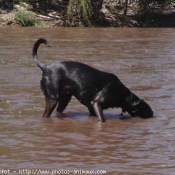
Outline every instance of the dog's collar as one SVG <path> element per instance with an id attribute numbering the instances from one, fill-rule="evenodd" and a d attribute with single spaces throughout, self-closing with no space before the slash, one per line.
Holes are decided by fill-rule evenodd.
<path id="1" fill-rule="evenodd" d="M 123 102 L 122 109 L 123 114 L 124 113 L 128 110 L 125 110 L 128 108 L 126 107 L 130 105 L 134 95 L 132 94 L 134 93 L 130 93 L 129 96 L 127 96 Z"/>
<path id="2" fill-rule="evenodd" d="M 141 102 L 142 101 L 144 100 L 137 98 L 139 99 L 135 100 L 133 99 L 135 95 L 131 92 L 129 96 L 129 97 L 126 98 L 126 102 L 132 106 L 133 107 L 139 105 Z"/>
<path id="3" fill-rule="evenodd" d="M 134 97 L 135 95 L 131 92 L 129 96 L 127 97 L 126 98 L 124 103 L 128 105 L 126 106 L 131 106 L 129 107 L 133 108 L 140 104 L 142 100 L 140 99 L 139 99 L 136 101 L 134 101 Z M 125 106 L 122 110 L 123 110 L 124 113 L 126 110 Z M 137 110 L 135 109 L 131 112 L 135 113 Z"/>
<path id="4" fill-rule="evenodd" d="M 122 113 L 125 113 L 127 111 L 128 112 L 127 108 L 129 108 L 131 113 L 134 114 L 136 113 L 138 109 L 135 107 L 140 104 L 142 100 L 138 98 L 136 98 L 136 95 L 131 92 L 132 93 L 128 94 L 130 95 L 125 98 L 125 103 L 124 101 L 125 104 L 122 108 Z"/>

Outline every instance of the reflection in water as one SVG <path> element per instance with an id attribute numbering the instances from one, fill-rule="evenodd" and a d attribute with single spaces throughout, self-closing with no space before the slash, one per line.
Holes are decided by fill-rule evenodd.
<path id="1" fill-rule="evenodd" d="M 20 168 L 57 169 L 70 169 L 105 170 L 111 174 L 173 174 L 175 171 L 174 157 L 175 147 L 175 123 L 174 112 L 175 86 L 174 81 L 175 75 L 174 48 L 175 42 L 173 29 L 142 29 L 94 28 L 90 29 L 72 28 L 48 28 L 44 29 L 38 28 L 1 28 L 0 63 L 0 69 L 1 73 L 0 82 L 0 130 L 1 134 L 0 151 L 0 167 L 7 169 L 16 170 Z M 99 123 L 95 117 L 89 117 L 88 110 L 73 98 L 66 110 L 64 116 L 55 117 L 53 114 L 51 118 L 45 119 L 41 118 L 44 108 L 44 98 L 39 87 L 39 82 L 41 77 L 41 73 L 31 58 L 31 51 L 34 41 L 40 37 L 44 37 L 49 40 L 52 47 L 48 48 L 43 45 L 39 49 L 38 53 L 40 60 L 44 63 L 49 63 L 56 60 L 74 60 L 82 62 L 102 70 L 116 74 L 124 84 L 140 97 L 146 100 L 154 110 L 155 118 L 146 120 L 137 118 L 125 120 L 119 120 L 120 109 L 110 109 L 105 111 L 106 123 Z"/>

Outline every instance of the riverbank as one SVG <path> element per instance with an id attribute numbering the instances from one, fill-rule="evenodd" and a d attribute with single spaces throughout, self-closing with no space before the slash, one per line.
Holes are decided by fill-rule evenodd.
<path id="1" fill-rule="evenodd" d="M 123 13 L 123 7 L 119 5 L 110 3 L 104 3 L 100 11 L 99 16 L 99 22 L 93 26 L 102 27 L 175 27 L 175 4 L 173 4 L 167 8 L 163 8 L 159 7 L 155 8 L 154 11 L 150 12 L 146 14 L 139 14 L 135 5 L 129 5 L 127 9 L 127 13 L 125 16 Z M 63 12 L 58 10 L 52 9 L 43 10 L 39 9 L 31 9 L 30 11 L 32 15 L 34 15 L 36 19 L 39 22 L 34 26 L 49 27 L 60 27 L 58 26 L 67 27 L 77 27 L 83 26 L 80 20 L 78 19 L 74 22 L 70 23 L 64 13 L 64 15 L 63 16 Z M 1 10 L 0 13 L 0 26 L 20 26 L 18 21 L 16 20 L 15 19 L 15 14 L 21 7 L 18 5 L 13 7 L 15 8 L 11 11 L 7 10 Z"/>

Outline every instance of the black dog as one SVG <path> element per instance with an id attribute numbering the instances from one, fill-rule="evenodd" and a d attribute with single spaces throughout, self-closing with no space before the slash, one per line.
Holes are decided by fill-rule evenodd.
<path id="1" fill-rule="evenodd" d="M 149 118 L 153 117 L 153 112 L 151 108 L 145 101 L 140 99 L 134 94 L 126 87 L 122 83 L 114 74 L 109 73 L 100 71 L 82 63 L 71 61 L 62 61 L 56 62 L 52 64 L 46 65 L 43 64 L 38 60 L 37 51 L 40 44 L 43 43 L 49 46 L 48 41 L 40 37 L 35 43 L 33 49 L 33 58 L 42 72 L 41 88 L 45 96 L 46 105 L 45 110 L 43 117 L 49 117 L 54 109 L 58 102 L 57 112 L 62 113 L 70 101 L 72 96 L 74 96 L 84 105 L 89 109 L 90 115 L 97 116 L 103 122 L 105 122 L 105 119 L 103 115 L 103 110 L 112 107 L 121 107 L 123 112 L 128 112 L 132 116 L 138 116 L 142 118 Z"/>

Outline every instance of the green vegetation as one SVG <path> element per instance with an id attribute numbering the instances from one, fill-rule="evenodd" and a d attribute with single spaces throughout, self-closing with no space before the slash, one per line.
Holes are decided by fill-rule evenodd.
<path id="1" fill-rule="evenodd" d="M 34 13 L 30 11 L 30 6 L 25 4 L 22 4 L 21 2 L 20 7 L 19 9 L 15 11 L 14 18 L 14 19 L 20 26 L 24 27 L 31 26 L 35 26 L 38 21 L 37 21 Z"/>
<path id="2" fill-rule="evenodd" d="M 74 22 L 76 22 L 76 18 L 79 18 L 82 23 L 83 26 L 92 26 L 93 22 L 92 21 L 92 15 L 93 13 L 91 5 L 89 0 L 69 0 L 69 1 L 67 9 L 67 14 L 69 23 L 72 24 Z"/>
<path id="3" fill-rule="evenodd" d="M 34 26 L 45 26 L 45 24 L 39 20 L 37 18 L 35 13 L 30 10 L 32 9 L 31 5 L 28 4 L 24 2 L 23 3 L 21 2 L 16 10 L 13 10 L 13 13 L 10 14 L 13 14 L 10 20 L 10 21 L 14 21 L 19 25 L 23 27 Z M 16 2 L 20 2 L 18 1 L 13 1 Z M 13 16 L 13 20 L 12 18 Z M 8 22 L 8 19 L 7 20 Z"/>
<path id="4" fill-rule="evenodd" d="M 18 24 L 23 27 L 34 26 L 45 26 L 45 24 L 37 19 L 34 13 L 30 11 L 23 9 L 19 9 L 21 10 L 18 10 L 15 12 L 14 19 L 16 22 Z"/>
<path id="5" fill-rule="evenodd" d="M 139 0 L 138 3 L 138 13 L 143 14 L 147 14 L 152 13 L 155 8 L 157 4 L 159 4 L 163 7 L 165 7 L 165 6 L 170 4 L 174 1 L 172 0 Z"/>

